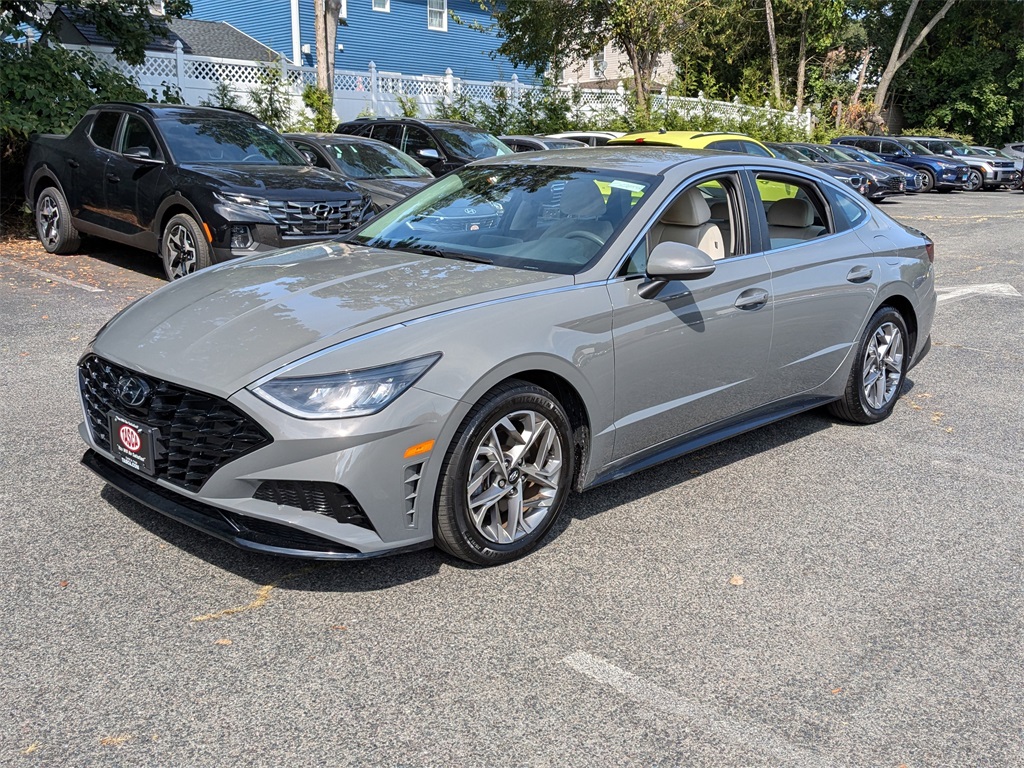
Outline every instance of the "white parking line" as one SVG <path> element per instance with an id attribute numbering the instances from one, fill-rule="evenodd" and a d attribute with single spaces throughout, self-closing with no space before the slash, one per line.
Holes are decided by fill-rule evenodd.
<path id="1" fill-rule="evenodd" d="M 90 292 L 104 292 L 104 289 L 99 288 L 81 283 L 50 273 L 22 265 L 4 258 L 0 258 L 0 264 L 10 266 L 36 275 L 52 281 L 64 284 Z"/>
<path id="2" fill-rule="evenodd" d="M 962 298 L 969 295 L 988 295 L 1021 297 L 1021 293 L 1010 284 L 979 284 L 966 286 L 950 287 L 936 287 L 937 300 L 941 302 Z"/>
<path id="3" fill-rule="evenodd" d="M 743 722 L 716 712 L 698 702 L 692 701 L 623 670 L 604 660 L 579 650 L 564 658 L 564 663 L 581 673 L 648 707 L 683 718 L 724 742 L 766 753 L 776 761 L 804 768 L 815 766 L 827 768 L 833 764 L 812 751 L 793 744 L 757 724 Z"/>

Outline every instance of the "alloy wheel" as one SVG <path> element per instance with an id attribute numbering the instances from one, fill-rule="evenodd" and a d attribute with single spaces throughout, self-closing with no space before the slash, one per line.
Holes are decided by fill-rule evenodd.
<path id="1" fill-rule="evenodd" d="M 515 542 L 535 531 L 547 519 L 558 492 L 560 471 L 563 462 L 562 444 L 555 426 L 544 415 L 532 410 L 520 410 L 505 415 L 486 432 L 474 449 L 466 491 L 470 520 L 477 533 L 492 544 L 507 544 Z"/>
<path id="2" fill-rule="evenodd" d="M 55 248 L 59 240 L 59 235 L 61 220 L 59 207 L 55 199 L 47 193 L 39 199 L 36 210 L 37 232 L 40 238 L 49 249 Z"/>
<path id="3" fill-rule="evenodd" d="M 880 325 L 873 333 L 864 353 L 862 387 L 865 400 L 871 408 L 879 410 L 886 406 L 897 394 L 902 378 L 904 351 L 903 334 L 895 324 L 888 322 Z"/>
<path id="4" fill-rule="evenodd" d="M 178 279 L 192 273 L 196 270 L 197 258 L 197 248 L 191 232 L 184 226 L 180 224 L 173 224 L 166 236 L 164 245 L 165 251 L 164 257 L 168 265 L 168 271 L 172 279 Z"/>

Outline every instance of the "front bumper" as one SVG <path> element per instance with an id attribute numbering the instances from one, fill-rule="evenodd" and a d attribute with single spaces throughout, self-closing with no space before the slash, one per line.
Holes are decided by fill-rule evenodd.
<path id="1" fill-rule="evenodd" d="M 938 189 L 963 189 L 967 183 L 969 171 L 966 167 L 961 170 L 943 170 L 936 174 L 935 187 Z"/>

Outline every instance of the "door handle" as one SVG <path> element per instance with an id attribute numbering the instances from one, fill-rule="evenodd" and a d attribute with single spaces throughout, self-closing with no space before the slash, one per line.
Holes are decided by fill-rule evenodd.
<path id="1" fill-rule="evenodd" d="M 112 183 L 117 183 L 120 181 L 120 177 L 112 173 L 108 173 L 106 176 L 107 180 Z"/>
<path id="2" fill-rule="evenodd" d="M 79 167 L 79 163 L 75 160 L 72 158 L 67 158 L 66 162 L 71 168 L 75 169 Z"/>
<path id="3" fill-rule="evenodd" d="M 854 283 L 861 283 L 870 279 L 873 275 L 873 271 L 871 268 L 863 266 L 856 266 L 848 272 L 847 279 L 848 281 Z"/>
<path id="4" fill-rule="evenodd" d="M 744 310 L 755 310 L 760 308 L 766 304 L 769 297 L 768 291 L 758 288 L 747 290 L 741 293 L 734 303 L 737 308 Z"/>

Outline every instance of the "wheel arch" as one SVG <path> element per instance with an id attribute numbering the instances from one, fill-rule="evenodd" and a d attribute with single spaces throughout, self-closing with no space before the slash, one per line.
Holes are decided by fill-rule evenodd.
<path id="1" fill-rule="evenodd" d="M 192 217 L 199 224 L 200 228 L 204 228 L 204 220 L 195 207 L 183 196 L 176 194 L 164 199 L 153 221 L 153 233 L 159 244 L 168 222 L 177 214 L 186 214 Z"/>
<path id="2" fill-rule="evenodd" d="M 909 345 L 908 356 L 912 358 L 917 349 L 918 333 L 918 320 L 917 313 L 912 302 L 906 297 L 898 293 L 893 293 L 880 302 L 879 308 L 890 307 L 899 312 L 906 324 L 909 337 Z"/>
<path id="3" fill-rule="evenodd" d="M 57 176 L 48 165 L 44 165 L 34 172 L 28 185 L 26 191 L 29 202 L 34 212 L 36 201 L 43 190 L 49 187 L 54 187 L 61 193 L 70 208 L 71 202 Z"/>

